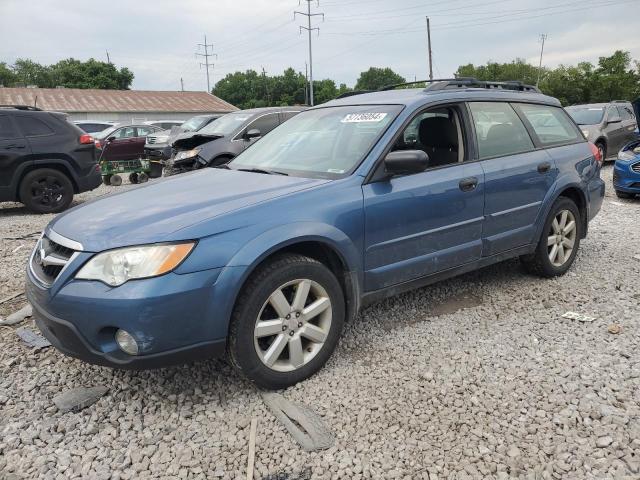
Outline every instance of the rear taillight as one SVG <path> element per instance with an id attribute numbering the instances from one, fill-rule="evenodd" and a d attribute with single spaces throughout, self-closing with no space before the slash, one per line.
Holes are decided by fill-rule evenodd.
<path id="1" fill-rule="evenodd" d="M 596 145 L 589 141 L 589 145 L 596 161 L 601 167 L 603 163 L 603 160 L 601 152 Z"/>
<path id="2" fill-rule="evenodd" d="M 92 136 L 88 134 L 84 134 L 80 136 L 79 141 L 80 144 L 90 144 L 94 143 L 94 140 Z"/>

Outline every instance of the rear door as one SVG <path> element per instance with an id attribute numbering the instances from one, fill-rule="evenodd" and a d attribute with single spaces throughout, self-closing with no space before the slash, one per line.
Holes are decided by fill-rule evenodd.
<path id="1" fill-rule="evenodd" d="M 635 131 L 637 127 L 636 119 L 630 106 L 622 105 L 618 105 L 617 108 L 622 121 L 622 124 L 625 130 L 624 135 L 624 140 L 620 148 L 630 141 L 635 138 Z"/>
<path id="2" fill-rule="evenodd" d="M 626 130 L 618 111 L 615 106 L 609 106 L 606 110 L 606 114 L 604 126 L 604 130 L 608 138 L 607 153 L 607 158 L 615 155 L 625 143 L 626 135 Z"/>
<path id="3" fill-rule="evenodd" d="M 484 197 L 484 174 L 480 162 L 469 162 L 469 124 L 465 109 L 460 105 L 450 105 L 427 110 L 417 114 L 397 138 L 391 150 L 425 150 L 434 166 L 420 173 L 381 179 L 363 186 L 365 217 L 365 290 L 373 291 L 426 276 L 480 259 L 482 248 L 482 232 Z M 441 132 L 429 131 L 436 116 L 440 117 Z M 435 145 L 434 139 L 444 137 L 451 139 L 449 144 Z M 416 132 L 423 133 L 415 139 Z"/>
<path id="4" fill-rule="evenodd" d="M 469 106 L 474 124 L 478 155 L 485 174 L 485 196 L 482 256 L 490 256 L 532 243 L 535 229 L 535 223 L 541 210 L 543 200 L 552 186 L 558 173 L 553 160 L 543 149 L 536 149 L 533 139 L 511 104 L 504 102 L 470 102 Z M 539 122 L 548 130 L 547 122 L 542 118 Z"/>
<path id="5" fill-rule="evenodd" d="M 13 200 L 15 192 L 14 183 L 17 182 L 17 175 L 21 169 L 25 167 L 27 163 L 32 163 L 27 156 L 32 152 L 27 141 L 22 135 L 14 123 L 9 115 L 0 113 L 0 201 Z"/>

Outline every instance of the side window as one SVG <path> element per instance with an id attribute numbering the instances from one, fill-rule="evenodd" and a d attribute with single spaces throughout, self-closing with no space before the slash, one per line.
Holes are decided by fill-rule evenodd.
<path id="1" fill-rule="evenodd" d="M 0 139 L 9 139 L 20 138 L 20 134 L 16 130 L 10 118 L 6 115 L 0 115 Z"/>
<path id="2" fill-rule="evenodd" d="M 554 144 L 575 142 L 582 139 L 580 133 L 569 119 L 566 114 L 561 108 L 557 107 L 543 105 L 523 104 L 515 104 L 516 107 L 528 121 L 542 145 L 550 145 Z"/>
<path id="3" fill-rule="evenodd" d="M 439 107 L 418 114 L 407 126 L 394 145 L 391 151 L 406 150 L 423 150 L 429 157 L 429 168 L 432 168 L 464 161 L 465 157 L 464 144 L 460 116 L 457 109 L 453 107 Z"/>
<path id="4" fill-rule="evenodd" d="M 258 118 L 247 126 L 246 130 L 257 129 L 259 130 L 262 136 L 266 135 L 268 133 L 279 125 L 279 121 L 277 112 L 272 114 L 268 114 Z"/>
<path id="5" fill-rule="evenodd" d="M 476 133 L 480 159 L 502 156 L 530 151 L 534 149 L 533 143 L 525 127 L 510 104 L 501 102 L 470 102 L 469 106 L 471 110 Z"/>
<path id="6" fill-rule="evenodd" d="M 293 111 L 286 111 L 284 112 L 280 112 L 281 123 L 283 123 L 300 113 L 301 112 Z"/>
<path id="7" fill-rule="evenodd" d="M 36 118 L 28 116 L 16 116 L 15 118 L 20 129 L 23 132 L 24 136 L 30 137 L 31 136 L 36 136 L 49 135 L 55 133 L 52 129 L 42 121 Z"/>
<path id="8" fill-rule="evenodd" d="M 633 119 L 633 115 L 631 113 L 628 108 L 622 106 L 618 106 L 617 109 L 622 120 L 624 121 Z"/>
<path id="9" fill-rule="evenodd" d="M 606 117 L 608 121 L 609 121 L 614 118 L 620 116 L 616 107 L 611 106 L 607 108 L 607 115 Z"/>
<path id="10" fill-rule="evenodd" d="M 158 130 L 153 128 L 147 127 L 137 127 L 137 137 L 145 137 Z"/>
<path id="11" fill-rule="evenodd" d="M 120 129 L 113 136 L 117 139 L 122 139 L 133 138 L 135 135 L 135 127 L 124 127 Z"/>

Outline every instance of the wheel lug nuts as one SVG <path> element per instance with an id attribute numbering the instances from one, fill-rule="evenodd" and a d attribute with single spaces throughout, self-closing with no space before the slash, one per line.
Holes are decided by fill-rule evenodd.
<path id="1" fill-rule="evenodd" d="M 282 326 L 282 331 L 286 331 L 288 327 L 285 325 Z"/>
<path id="2" fill-rule="evenodd" d="M 290 331 L 289 335 L 292 336 L 294 335 L 294 331 L 292 331 L 294 330 Z"/>
<path id="3" fill-rule="evenodd" d="M 302 325 L 302 322 L 299 322 L 298 325 L 298 327 L 302 327 L 303 323 Z"/>
<path id="4" fill-rule="evenodd" d="M 286 318 L 288 321 L 291 317 L 291 315 L 289 314 L 288 315 L 287 313 Z"/>
<path id="5" fill-rule="evenodd" d="M 296 312 L 296 318 L 299 318 L 300 316 L 300 312 Z"/>

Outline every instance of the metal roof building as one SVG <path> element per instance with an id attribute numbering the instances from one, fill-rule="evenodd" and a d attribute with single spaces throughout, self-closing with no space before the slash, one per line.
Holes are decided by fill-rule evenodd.
<path id="1" fill-rule="evenodd" d="M 42 109 L 68 113 L 70 120 L 90 119 L 123 122 L 140 122 L 149 120 L 172 119 L 180 120 L 204 113 L 226 113 L 237 110 L 236 107 L 215 96 L 205 92 L 185 91 L 100 90 L 96 89 L 77 89 L 57 88 L 53 89 L 37 88 L 0 88 L 0 105 L 31 105 Z"/>

